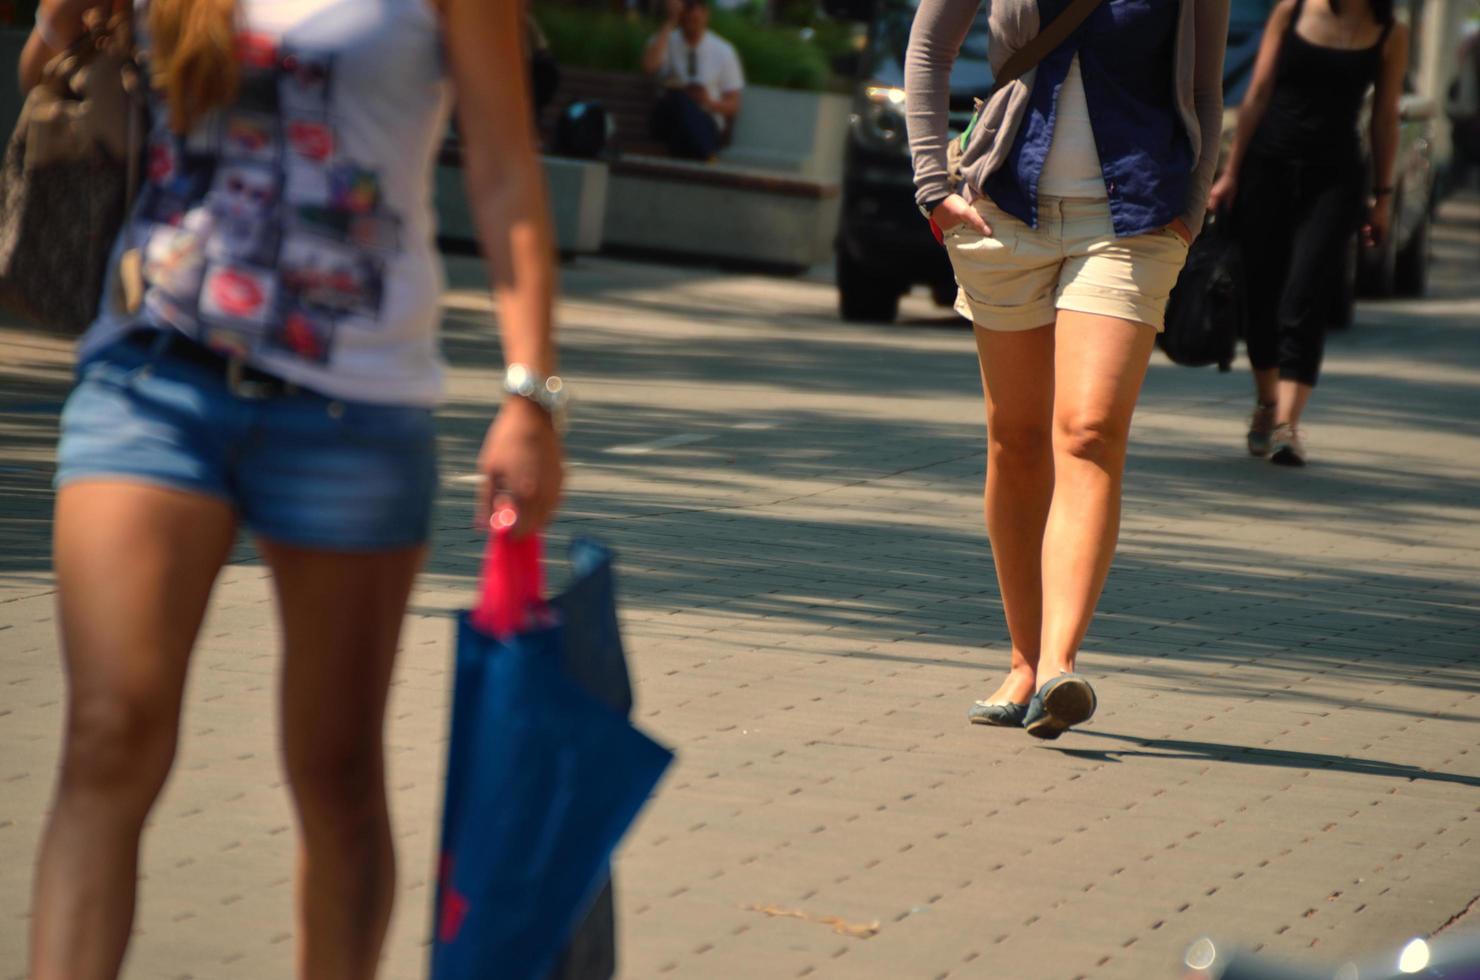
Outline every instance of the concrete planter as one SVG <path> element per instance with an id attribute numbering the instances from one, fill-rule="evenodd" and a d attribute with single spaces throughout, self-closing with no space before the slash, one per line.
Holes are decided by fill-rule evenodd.
<path id="1" fill-rule="evenodd" d="M 751 85 L 745 90 L 731 145 L 719 155 L 722 162 L 744 167 L 779 171 L 810 179 L 837 181 L 841 179 L 843 155 L 851 106 L 848 97 L 839 94 L 802 92 Z"/>
<path id="2" fill-rule="evenodd" d="M 747 86 L 731 143 L 712 164 L 630 155 L 614 164 L 608 197 L 605 240 L 610 245 L 652 252 L 696 256 L 776 268 L 801 269 L 828 260 L 839 214 L 843 158 L 850 108 L 848 97 L 829 93 L 812 93 Z"/>
<path id="3" fill-rule="evenodd" d="M 829 258 L 839 213 L 840 198 L 838 184 L 769 170 L 648 158 L 641 161 L 626 160 L 613 171 L 606 215 L 606 244 L 649 252 L 708 258 L 799 271 Z"/>

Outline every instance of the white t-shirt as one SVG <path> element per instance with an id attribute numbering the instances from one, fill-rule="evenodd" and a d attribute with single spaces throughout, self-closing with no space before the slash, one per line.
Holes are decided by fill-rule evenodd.
<path id="1" fill-rule="evenodd" d="M 1038 189 L 1040 194 L 1062 198 L 1105 199 L 1107 194 L 1084 89 L 1078 56 L 1076 55 L 1058 93 L 1052 141 L 1040 175 Z"/>
<path id="2" fill-rule="evenodd" d="M 734 45 L 708 30 L 698 44 L 691 47 L 684 37 L 681 29 L 674 29 L 670 36 L 665 60 L 658 76 L 663 82 L 683 86 L 698 84 L 703 86 L 712 100 L 718 101 L 727 93 L 741 90 L 745 83 L 742 66 Z M 716 114 L 716 122 L 723 128 L 724 118 Z"/>
<path id="3" fill-rule="evenodd" d="M 147 178 L 116 241 L 113 277 L 125 250 L 136 250 L 141 262 L 142 308 L 130 314 L 110 299 L 118 289 L 110 276 L 99 318 L 81 341 L 84 359 L 136 326 L 180 331 L 208 348 L 236 357 L 286 380 L 337 399 L 433 406 L 441 395 L 443 369 L 437 341 L 441 276 L 430 190 L 451 93 L 444 74 L 440 22 L 430 0 L 237 0 L 240 79 L 236 101 L 209 115 L 182 137 L 171 132 L 157 94 L 146 144 Z"/>

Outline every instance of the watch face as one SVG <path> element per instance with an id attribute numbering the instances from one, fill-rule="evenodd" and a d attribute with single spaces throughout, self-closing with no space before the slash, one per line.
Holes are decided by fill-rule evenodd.
<path id="1" fill-rule="evenodd" d="M 529 371 L 523 364 L 513 364 L 507 368 L 505 378 L 506 387 L 512 391 L 522 393 L 532 388 L 532 379 Z"/>

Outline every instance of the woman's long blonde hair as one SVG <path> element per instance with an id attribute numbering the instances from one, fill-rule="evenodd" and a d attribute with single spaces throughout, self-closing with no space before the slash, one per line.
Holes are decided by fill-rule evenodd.
<path id="1" fill-rule="evenodd" d="M 148 11 L 152 84 L 165 95 L 169 111 L 169 123 L 174 131 L 184 133 L 211 111 L 229 103 L 236 94 L 240 73 L 236 45 L 236 0 L 149 0 Z"/>

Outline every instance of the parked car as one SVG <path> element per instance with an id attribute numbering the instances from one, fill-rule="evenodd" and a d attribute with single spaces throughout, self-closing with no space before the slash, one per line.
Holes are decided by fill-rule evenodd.
<path id="1" fill-rule="evenodd" d="M 869 21 L 865 45 L 858 61 L 854 108 L 845 152 L 841 214 L 836 242 L 836 271 L 841 316 L 847 320 L 889 322 L 896 318 L 900 297 L 918 283 L 929 287 L 937 303 L 946 307 L 954 301 L 957 288 L 949 261 L 916 208 L 904 113 L 904 57 L 916 3 L 886 0 Z M 974 22 L 951 75 L 950 118 L 953 131 L 958 132 L 969 122 L 975 99 L 986 96 L 994 80 L 987 56 L 986 14 L 983 9 Z M 842 14 L 857 13 L 857 3 Z"/>
<path id="2" fill-rule="evenodd" d="M 867 20 L 866 40 L 855 67 L 855 101 L 845 154 L 842 209 L 835 247 L 840 314 L 851 321 L 891 322 L 897 315 L 900 297 L 917 285 L 927 285 L 939 306 L 950 306 L 957 292 L 949 260 L 916 209 L 904 114 L 903 63 L 916 2 L 909 0 L 828 0 L 827 9 L 833 16 Z M 1429 218 L 1433 205 L 1434 181 L 1430 133 L 1434 111 L 1428 102 L 1409 95 L 1404 101 L 1401 143 L 1396 178 L 1394 235 L 1378 249 L 1362 249 L 1355 236 L 1343 259 L 1348 264 L 1347 287 L 1333 301 L 1333 326 L 1349 324 L 1355 295 L 1421 294 L 1427 275 Z M 1225 74 L 1225 143 L 1231 141 L 1237 106 L 1244 94 L 1273 0 L 1233 0 Z M 987 57 L 986 17 L 984 10 L 973 23 L 951 75 L 950 122 L 955 134 L 969 122 L 974 100 L 991 91 L 992 73 Z"/>

